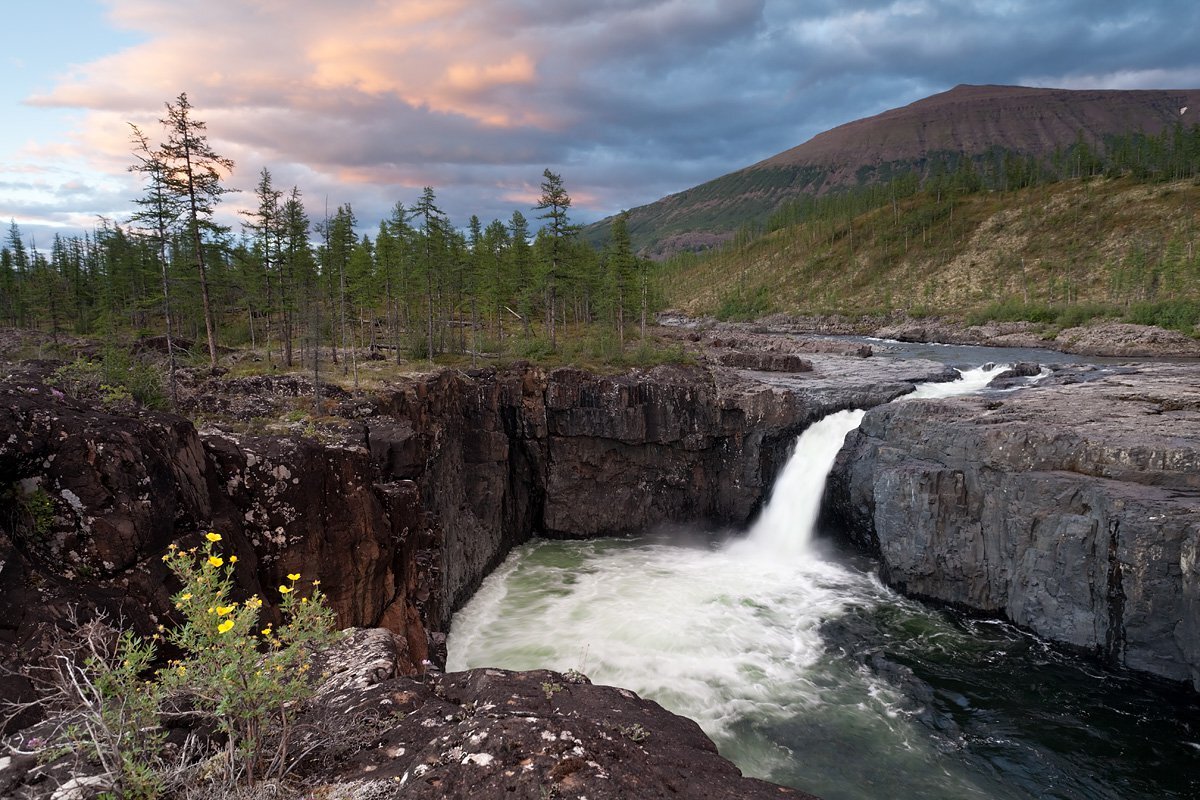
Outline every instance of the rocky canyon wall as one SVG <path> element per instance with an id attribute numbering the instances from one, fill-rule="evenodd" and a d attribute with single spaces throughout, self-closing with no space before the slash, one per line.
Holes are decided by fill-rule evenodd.
<path id="1" fill-rule="evenodd" d="M 849 436 L 827 490 L 827 512 L 856 544 L 879 555 L 885 580 L 903 592 L 1005 617 L 1052 640 L 1087 649 L 1128 667 L 1200 686 L 1200 387 L 1195 366 L 1163 364 L 1121 369 L 1087 380 L 1010 394 L 891 404 L 868 412 L 859 431 Z"/>
<path id="2" fill-rule="evenodd" d="M 147 412 L 112 414 L 66 395 L 46 382 L 52 364 L 15 368 L 0 385 L 0 481 L 7 512 L 0 521 L 0 647 L 8 659 L 43 650 L 70 606 L 119 618 L 145 633 L 170 617 L 173 582 L 160 557 L 171 542 L 190 547 L 206 530 L 219 530 L 228 553 L 238 554 L 238 590 L 270 598 L 289 572 L 320 580 L 342 626 L 384 626 L 399 634 L 407 647 L 400 658 L 416 673 L 425 659 L 439 660 L 438 647 L 451 615 L 513 546 L 536 534 L 571 537 L 639 532 L 670 521 L 717 525 L 742 525 L 760 505 L 798 430 L 827 413 L 849 405 L 881 403 L 910 389 L 912 383 L 826 367 L 836 377 L 803 389 L 762 383 L 731 369 L 674 366 L 605 377 L 574 369 L 447 370 L 413 377 L 372 396 L 328 390 L 325 417 L 283 434 L 266 430 L 261 421 L 297 406 L 310 387 L 291 377 L 212 380 L 192 391 L 189 406 L 223 421 L 198 430 L 182 417 Z"/>

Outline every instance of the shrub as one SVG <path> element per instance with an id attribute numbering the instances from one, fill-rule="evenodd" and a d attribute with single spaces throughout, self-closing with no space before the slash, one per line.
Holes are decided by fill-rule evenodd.
<path id="1" fill-rule="evenodd" d="M 754 291 L 749 293 L 738 290 L 723 297 L 715 315 L 721 321 L 737 320 L 753 320 L 764 316 L 771 308 L 771 300 L 768 287 L 760 287 Z"/>
<path id="2" fill-rule="evenodd" d="M 1138 324 L 1151 325 L 1177 330 L 1190 335 L 1196 335 L 1196 328 L 1200 323 L 1200 302 L 1185 300 L 1172 300 L 1168 301 L 1138 303 L 1131 306 L 1126 316 L 1127 321 Z"/>
<path id="3" fill-rule="evenodd" d="M 47 745 L 38 755 L 45 763 L 68 757 L 74 774 L 83 775 L 85 763 L 100 766 L 100 782 L 117 797 L 139 800 L 157 797 L 170 787 L 170 774 L 161 755 L 167 732 L 159 725 L 159 709 L 165 695 L 161 684 L 143 679 L 154 658 L 154 645 L 129 632 L 117 633 L 102 620 L 73 625 L 72 630 L 55 644 L 45 664 L 31 671 L 30 677 L 43 695 L 36 703 L 49 717 L 44 737 Z M 10 720 L 32 704 L 8 704 Z"/>
<path id="4" fill-rule="evenodd" d="M 81 626 L 59 644 L 47 665 L 34 670 L 43 697 L 34 703 L 47 712 L 49 732 L 41 757 L 50 761 L 72 755 L 77 776 L 85 764 L 99 765 L 101 782 L 118 797 L 153 798 L 195 779 L 197 765 L 189 761 L 196 748 L 194 735 L 175 764 L 169 766 L 164 754 L 166 735 L 160 719 L 165 704 L 190 710 L 188 714 L 216 732 L 224 747 L 218 759 L 208 765 L 207 776 L 225 787 L 283 778 L 303 754 L 292 753 L 294 712 L 312 693 L 311 661 L 315 650 L 333 641 L 333 618 L 316 581 L 302 588 L 299 574 L 292 574 L 279 586 L 281 625 L 260 620 L 264 603 L 257 595 L 240 602 L 232 599 L 234 555 L 224 556 L 216 550 L 222 536 L 209 532 L 203 545 L 183 551 L 172 544 L 163 559 L 184 584 L 172 599 L 183 619 L 173 630 L 163 628 L 148 640 L 128 631 L 120 634 L 98 623 Z M 159 641 L 172 645 L 181 655 L 154 671 Z M 10 720 L 31 704 L 9 704 Z"/>
<path id="5" fill-rule="evenodd" d="M 134 401 L 149 408 L 161 409 L 167 407 L 160 372 L 153 366 L 131 358 L 127 352 L 115 347 L 107 347 L 100 362 L 79 358 L 55 371 L 53 381 L 62 388 L 77 397 L 96 396 L 107 409 L 128 408 Z"/>
<path id="6" fill-rule="evenodd" d="M 255 595 L 240 603 L 231 599 L 234 557 L 224 558 L 215 550 L 221 535 L 209 532 L 204 547 L 185 551 L 173 548 L 163 558 L 185 585 L 173 598 L 176 608 L 183 613 L 184 622 L 165 637 L 187 654 L 159 673 L 165 684 L 191 697 L 200 711 L 208 716 L 226 737 L 226 781 L 232 783 L 282 777 L 291 766 L 289 748 L 291 734 L 289 710 L 310 696 L 312 683 L 308 674 L 313 650 L 332 641 L 333 613 L 325 606 L 318 581 L 313 581 L 307 597 L 298 589 L 299 574 L 288 575 L 289 583 L 278 586 L 284 623 L 278 627 L 259 621 L 263 602 Z"/>

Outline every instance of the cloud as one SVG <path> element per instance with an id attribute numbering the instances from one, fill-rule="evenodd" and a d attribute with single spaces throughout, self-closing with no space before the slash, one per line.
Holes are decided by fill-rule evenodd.
<path id="1" fill-rule="evenodd" d="M 153 134 L 165 102 L 186 90 L 216 149 L 239 162 L 235 182 L 250 187 L 261 165 L 269 166 L 282 187 L 297 182 L 313 204 L 352 202 L 366 227 L 431 184 L 453 219 L 508 217 L 514 203 L 527 203 L 545 166 L 563 174 L 577 217 L 585 220 L 658 198 L 785 150 L 828 128 L 965 82 L 1120 87 L 1200 83 L 1200 56 L 1189 36 L 1200 27 L 1200 5 L 1172 0 L 1134 5 L 1106 0 L 813 0 L 801 4 L 776 0 L 351 0 L 335 3 L 322 0 L 107 0 L 112 23 L 139 35 L 139 43 L 68 70 L 52 88 L 27 100 L 35 106 L 82 111 L 73 133 L 39 156 L 81 160 L 96 170 L 120 173 L 129 162 L 128 121 Z"/>

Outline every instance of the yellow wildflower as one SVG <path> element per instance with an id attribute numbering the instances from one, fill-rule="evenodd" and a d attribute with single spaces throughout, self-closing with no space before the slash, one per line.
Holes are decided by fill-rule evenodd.
<path id="1" fill-rule="evenodd" d="M 218 633 L 223 634 L 229 631 L 234 625 L 234 619 L 228 619 L 218 625 L 217 629 Z"/>
<path id="2" fill-rule="evenodd" d="M 223 616 L 229 614 L 235 608 L 234 604 L 229 606 L 216 606 L 216 614 L 219 616 Z"/>
<path id="3" fill-rule="evenodd" d="M 218 567 L 223 566 L 224 562 L 223 558 L 216 556 L 209 556 L 208 563 L 214 567 Z"/>
<path id="4" fill-rule="evenodd" d="M 288 579 L 292 581 L 296 581 L 300 579 L 301 575 L 298 573 L 289 573 L 287 576 Z"/>
<path id="5" fill-rule="evenodd" d="M 214 532 L 210 532 L 206 534 L 206 539 L 211 542 L 218 542 L 222 540 L 222 536 Z"/>
<path id="6" fill-rule="evenodd" d="M 306 597 L 301 599 L 301 603 L 303 604 L 307 604 L 308 600 Z"/>
<path id="7" fill-rule="evenodd" d="M 279 585 L 278 590 L 283 594 L 292 593 L 293 589 L 289 587 L 284 585 Z"/>
<path id="8" fill-rule="evenodd" d="M 193 595 L 190 593 L 185 593 L 180 597 L 181 601 L 187 601 L 191 599 Z"/>
<path id="9" fill-rule="evenodd" d="M 231 555 L 229 559 L 230 563 L 232 564 L 237 562 L 238 558 L 236 555 Z"/>
<path id="10" fill-rule="evenodd" d="M 266 637 L 270 637 L 273 633 L 271 628 L 268 624 L 268 627 L 262 630 L 261 634 Z"/>
<path id="11" fill-rule="evenodd" d="M 177 667 L 177 671 L 180 676 L 182 676 L 186 674 L 186 667 L 182 665 L 181 665 Z"/>

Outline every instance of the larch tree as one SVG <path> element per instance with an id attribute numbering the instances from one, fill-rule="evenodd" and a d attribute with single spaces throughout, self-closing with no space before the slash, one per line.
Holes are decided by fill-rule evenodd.
<path id="1" fill-rule="evenodd" d="M 434 288 L 435 277 L 442 264 L 448 225 L 443 212 L 437 207 L 434 191 L 431 187 L 424 187 L 421 199 L 412 207 L 411 211 L 415 219 L 420 219 L 418 258 L 419 270 L 425 276 L 427 323 L 426 327 L 427 345 L 427 359 L 432 362 L 434 353 L 434 309 L 435 305 Z"/>
<path id="2" fill-rule="evenodd" d="M 493 220 L 484 231 L 480 247 L 481 269 L 481 278 L 484 288 L 483 293 L 495 315 L 495 339 L 502 352 L 504 342 L 503 321 L 507 303 L 512 293 L 511 278 L 506 266 L 507 252 L 510 248 L 509 232 L 501 221 Z"/>
<path id="3" fill-rule="evenodd" d="M 532 255 L 529 239 L 529 228 L 528 221 L 520 211 L 514 210 L 509 223 L 510 247 L 507 255 L 510 263 L 508 271 L 511 277 L 513 288 L 526 337 L 532 336 L 531 318 L 533 311 L 533 285 L 531 261 Z"/>
<path id="4" fill-rule="evenodd" d="M 191 105 L 185 93 L 181 93 L 174 104 L 166 103 L 167 116 L 160 121 L 167 129 L 167 139 L 159 151 L 167 169 L 167 184 L 172 192 L 184 204 L 184 219 L 195 265 L 198 275 L 211 369 L 215 370 L 217 357 L 216 332 L 211 300 L 204 240 L 205 232 L 220 232 L 212 217 L 222 195 L 231 190 L 221 185 L 222 173 L 230 174 L 235 166 L 233 161 L 217 154 L 208 142 L 205 123 L 193 118 Z"/>
<path id="5" fill-rule="evenodd" d="M 26 294 L 28 290 L 31 262 L 18 225 L 14 220 L 10 220 L 10 225 L 8 233 L 8 248 L 16 290 L 13 295 L 14 316 L 17 325 L 23 327 L 27 324 L 26 315 Z"/>
<path id="6" fill-rule="evenodd" d="M 309 240 L 310 226 L 299 189 L 294 186 L 288 198 L 284 203 L 280 213 L 280 303 L 282 319 L 283 360 L 286 367 L 293 366 L 293 338 L 296 334 L 296 314 L 301 301 L 307 311 L 313 312 L 309 305 L 313 299 L 315 287 L 315 265 Z"/>
<path id="7" fill-rule="evenodd" d="M 173 193 L 168 181 L 167 166 L 160 153 L 151 148 L 147 137 L 137 126 L 131 124 L 135 158 L 137 163 L 129 167 L 130 171 L 141 175 L 145 183 L 144 194 L 135 200 L 138 209 L 133 215 L 133 222 L 140 225 L 144 235 L 153 242 L 158 264 L 169 367 L 169 390 L 173 407 L 177 402 L 176 362 L 169 271 L 168 246 L 171 235 L 181 216 L 182 208 L 178 196 Z"/>
<path id="8" fill-rule="evenodd" d="M 380 222 L 380 232 L 376 242 L 376 254 L 389 310 L 390 326 L 396 364 L 402 364 L 401 331 L 410 332 L 410 324 L 413 230 L 408 222 L 410 213 L 403 203 L 396 202 L 390 219 Z"/>
<path id="9" fill-rule="evenodd" d="M 605 260 L 608 282 L 612 294 L 611 301 L 614 307 L 616 328 L 620 347 L 624 349 L 625 313 L 635 278 L 637 260 L 633 252 L 627 225 L 628 214 L 623 212 L 613 221 L 610 231 L 610 240 Z"/>
<path id="10" fill-rule="evenodd" d="M 544 212 L 537 217 L 547 221 L 544 228 L 549 239 L 549 261 L 545 275 L 547 324 L 551 348 L 556 348 L 556 324 L 557 288 L 562 276 L 570 239 L 578 230 L 577 226 L 571 224 L 568 215 L 572 200 L 563 186 L 561 176 L 546 168 L 543 173 L 543 181 L 540 186 L 542 193 L 535 209 Z"/>
<path id="11" fill-rule="evenodd" d="M 261 260 L 261 273 L 264 304 L 265 334 L 265 346 L 268 366 L 272 364 L 272 314 L 275 304 L 275 294 L 282 294 L 281 275 L 279 268 L 282 227 L 281 202 L 283 192 L 274 188 L 271 173 L 263 166 L 255 192 L 258 205 L 256 210 L 242 213 L 249 218 L 245 226 L 252 236 L 256 245 L 256 253 Z"/>

